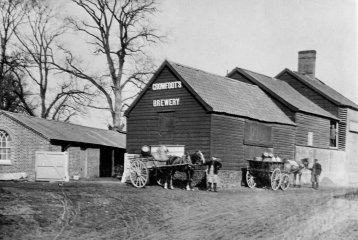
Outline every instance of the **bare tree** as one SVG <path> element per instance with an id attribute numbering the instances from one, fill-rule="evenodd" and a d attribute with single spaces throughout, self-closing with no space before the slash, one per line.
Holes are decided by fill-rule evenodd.
<path id="1" fill-rule="evenodd" d="M 31 114 L 32 106 L 26 103 L 27 93 L 24 89 L 26 85 L 22 75 L 19 71 L 19 67 L 21 64 L 21 55 L 14 46 L 14 42 L 15 38 L 14 33 L 22 22 L 27 11 L 30 1 L 12 0 L 1 0 L 0 3 L 0 104 L 0 109 L 11 111 L 24 111 Z"/>
<path id="2" fill-rule="evenodd" d="M 40 100 L 39 106 L 40 112 L 39 116 L 42 118 L 55 119 L 64 121 L 68 121 L 75 114 L 84 110 L 81 106 L 88 104 L 91 100 L 90 86 L 78 84 L 73 78 L 62 80 L 62 76 L 58 76 L 57 69 L 51 64 L 54 54 L 58 53 L 56 50 L 57 41 L 65 32 L 65 28 L 61 21 L 55 18 L 56 12 L 47 2 L 42 1 L 33 5 L 33 9 L 25 14 L 26 22 L 22 27 L 17 29 L 14 32 L 20 44 L 20 48 L 23 53 L 23 62 L 22 69 L 26 75 L 38 90 Z M 35 115 L 34 111 L 30 112 Z"/>
<path id="3" fill-rule="evenodd" d="M 66 66 L 55 65 L 61 69 L 77 77 L 88 81 L 96 87 L 106 100 L 107 106 L 90 105 L 91 107 L 110 110 L 113 122 L 113 129 L 118 130 L 123 130 L 124 126 L 123 112 L 127 106 L 127 102 L 133 99 L 147 81 L 149 76 L 153 73 L 153 65 L 146 51 L 147 47 L 160 41 L 161 37 L 153 27 L 150 22 L 150 17 L 157 12 L 157 4 L 154 0 L 71 0 L 76 4 L 86 13 L 86 19 L 68 18 L 69 22 L 74 28 L 78 32 L 84 33 L 87 39 L 91 39 L 87 43 L 93 47 L 93 56 L 100 58 L 106 62 L 105 70 L 100 74 L 92 74 L 88 71 L 85 71 L 70 51 L 67 51 Z M 132 89 L 136 89 L 133 94 L 125 94 L 126 90 Z"/>

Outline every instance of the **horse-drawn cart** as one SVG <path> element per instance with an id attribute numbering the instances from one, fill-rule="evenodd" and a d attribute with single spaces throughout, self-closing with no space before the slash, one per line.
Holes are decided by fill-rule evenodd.
<path id="1" fill-rule="evenodd" d="M 284 163 L 279 161 L 265 160 L 255 161 L 257 160 L 248 160 L 248 166 L 246 174 L 246 180 L 248 187 L 253 188 L 259 183 L 271 186 L 272 190 L 276 190 L 280 188 L 285 191 L 289 186 L 289 176 L 285 170 Z"/>
<path id="2" fill-rule="evenodd" d="M 162 181 L 163 181 L 162 177 L 164 172 L 169 169 L 171 170 L 175 168 L 178 168 L 189 165 L 189 163 L 172 165 L 162 165 L 166 161 L 160 161 L 152 157 L 145 157 L 147 158 L 138 157 L 130 161 L 130 178 L 131 182 L 135 187 L 139 188 L 143 188 L 149 181 L 149 176 L 151 175 L 156 177 L 156 180 L 159 185 L 163 185 Z"/>
<path id="3" fill-rule="evenodd" d="M 165 146 L 167 152 L 163 152 L 161 148 L 164 146 L 154 146 L 143 146 L 141 155 L 136 155 L 132 156 L 129 160 L 130 164 L 129 170 L 129 174 L 130 180 L 133 185 L 138 188 L 144 188 L 149 181 L 150 176 L 156 176 L 156 181 L 159 185 L 163 185 L 163 176 L 164 176 L 175 170 L 194 165 L 188 162 L 183 161 L 183 163 L 168 164 L 169 157 L 167 153 L 169 152 L 170 156 L 171 157 L 175 156 L 180 157 L 184 157 L 184 146 L 182 145 Z"/>

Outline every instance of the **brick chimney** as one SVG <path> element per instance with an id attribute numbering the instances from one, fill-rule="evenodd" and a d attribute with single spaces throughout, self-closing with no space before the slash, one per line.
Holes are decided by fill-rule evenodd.
<path id="1" fill-rule="evenodd" d="M 304 51 L 299 51 L 298 54 L 298 73 L 306 75 L 312 78 L 313 79 L 315 79 L 315 71 L 316 55 L 316 51 L 314 50 L 308 50 Z"/>

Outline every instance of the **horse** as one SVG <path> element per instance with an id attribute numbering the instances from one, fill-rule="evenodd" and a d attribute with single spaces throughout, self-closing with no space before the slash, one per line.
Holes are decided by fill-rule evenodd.
<path id="1" fill-rule="evenodd" d="M 292 160 L 284 159 L 284 167 L 285 171 L 289 173 L 294 175 L 294 182 L 293 186 L 301 187 L 301 183 L 302 171 L 303 169 L 307 169 L 308 167 L 309 162 L 307 158 L 303 158 L 305 159 L 297 160 Z M 299 183 L 300 184 L 296 185 L 297 181 L 297 174 L 299 177 Z"/>
<path id="2" fill-rule="evenodd" d="M 205 158 L 203 154 L 200 150 L 199 150 L 192 153 L 188 153 L 185 155 L 181 157 L 175 156 L 169 156 L 169 158 L 166 163 L 166 165 L 170 166 L 172 166 L 167 168 L 163 171 L 164 177 L 164 189 L 174 189 L 173 184 L 173 177 L 176 172 L 176 171 L 185 172 L 186 174 L 186 190 L 193 190 L 192 186 L 191 186 L 194 173 L 194 169 L 193 165 L 200 165 L 205 162 Z"/>

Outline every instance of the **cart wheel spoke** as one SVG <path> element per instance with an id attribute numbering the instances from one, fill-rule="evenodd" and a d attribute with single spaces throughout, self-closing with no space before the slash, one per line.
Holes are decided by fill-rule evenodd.
<path id="1" fill-rule="evenodd" d="M 142 176 L 140 176 L 140 177 L 142 184 L 144 184 L 145 186 L 146 181 L 146 177 Z"/>

